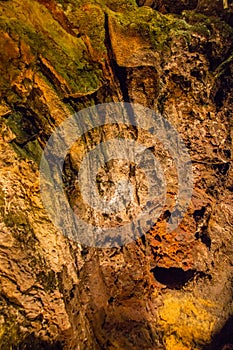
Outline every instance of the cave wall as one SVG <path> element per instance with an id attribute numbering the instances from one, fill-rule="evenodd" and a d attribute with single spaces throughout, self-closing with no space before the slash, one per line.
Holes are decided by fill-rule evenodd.
<path id="1" fill-rule="evenodd" d="M 1 22 L 0 78 L 1 82 L 0 231 L 0 287 L 1 312 L 0 321 L 0 346 L 1 350 L 16 349 L 164 349 L 168 350 L 221 349 L 232 342 L 232 267 L 233 263 L 232 232 L 233 215 L 232 208 L 232 121 L 233 53 L 232 4 L 224 11 L 221 1 L 148 1 L 144 2 L 126 1 L 77 1 L 9 0 L 0 2 Z M 166 154 L 158 152 L 164 165 L 168 184 L 166 205 L 162 216 L 146 235 L 123 247 L 104 249 L 85 247 L 65 236 L 51 222 L 40 198 L 39 183 L 39 162 L 47 140 L 55 128 L 72 114 L 92 105 L 112 101 L 126 101 L 140 104 L 164 115 L 182 136 L 191 156 L 194 176 L 192 203 L 178 229 L 170 233 L 165 231 L 177 187 Z M 65 174 L 68 182 L 76 170 L 77 154 L 82 146 L 76 145 L 67 158 Z M 146 143 L 146 138 L 139 134 L 132 136 Z"/>

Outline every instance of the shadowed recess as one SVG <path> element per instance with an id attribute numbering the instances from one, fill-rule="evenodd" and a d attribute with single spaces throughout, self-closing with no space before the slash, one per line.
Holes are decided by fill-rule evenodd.
<path id="1" fill-rule="evenodd" d="M 37 338 L 32 334 L 25 338 L 23 342 L 16 346 L 12 346 L 12 350 L 63 350 L 63 348 L 62 344 L 58 341 L 51 343 L 48 342 L 41 339 Z"/>
<path id="2" fill-rule="evenodd" d="M 158 266 L 151 270 L 154 275 L 155 279 L 162 284 L 166 285 L 168 288 L 173 289 L 179 289 L 183 287 L 187 282 L 193 279 L 196 273 L 196 270 L 192 270 L 190 269 L 186 271 L 185 272 L 182 268 L 178 268 L 174 267 L 168 268 L 158 267 Z"/>
<path id="3" fill-rule="evenodd" d="M 211 343 L 205 347 L 204 348 L 203 350 L 233 350 L 233 316 L 230 316 L 223 327 L 219 333 L 215 334 Z"/>

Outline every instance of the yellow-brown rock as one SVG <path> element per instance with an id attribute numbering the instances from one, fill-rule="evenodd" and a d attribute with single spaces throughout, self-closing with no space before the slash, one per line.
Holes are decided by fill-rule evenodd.
<path id="1" fill-rule="evenodd" d="M 233 54 L 232 3 L 224 10 L 221 1 L 185 1 L 67 0 L 9 0 L 0 2 L 0 98 L 0 314 L 0 350 L 7 350 L 105 350 L 204 350 L 231 349 L 233 345 L 233 311 L 232 304 L 233 250 L 232 239 L 233 217 L 232 172 Z M 88 221 L 96 219 L 83 203 L 79 189 L 75 182 L 83 156 L 101 141 L 127 137 L 144 145 L 159 159 L 168 185 L 164 209 L 158 220 L 146 234 L 123 247 L 103 249 L 85 246 L 65 236 L 51 221 L 42 203 L 39 185 L 39 166 L 42 153 L 48 139 L 57 126 L 74 113 L 87 107 L 112 101 L 119 102 L 124 101 L 138 103 L 163 115 L 176 129 L 182 137 L 191 157 L 194 182 L 192 200 L 186 213 L 178 228 L 172 232 L 167 232 L 167 224 L 175 204 L 178 186 L 174 161 L 158 139 L 154 145 L 147 131 L 128 126 L 109 125 L 84 134 L 71 148 L 64 164 L 64 187 L 70 203 Z M 128 176 L 136 187 L 139 201 L 143 202 L 147 189 L 143 172 L 133 164 L 115 161 L 100 169 L 97 180 L 100 193 L 110 198 L 114 192 L 114 183 L 123 176 Z M 127 211 L 114 221 L 110 216 L 98 216 L 99 224 L 116 226 L 131 217 Z M 65 211 L 63 221 L 68 220 Z"/>

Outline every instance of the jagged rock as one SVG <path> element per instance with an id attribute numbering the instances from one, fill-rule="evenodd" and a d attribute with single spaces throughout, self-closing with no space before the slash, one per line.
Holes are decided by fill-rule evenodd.
<path id="1" fill-rule="evenodd" d="M 127 1 L 61 1 L 12 0 L 1 2 L 1 39 L 0 62 L 1 99 L 0 214 L 0 295 L 1 305 L 0 328 L 0 346 L 1 350 L 16 349 L 88 349 L 154 349 L 179 350 L 224 349 L 232 343 L 232 279 L 233 252 L 232 243 L 232 177 L 232 90 L 233 84 L 231 2 L 227 11 L 220 7 L 220 1 L 147 1 L 143 2 Z M 191 156 L 194 176 L 194 190 L 191 204 L 180 226 L 170 234 L 165 229 L 174 206 L 177 189 L 176 169 L 172 158 L 159 142 L 156 146 L 144 131 L 128 127 L 107 126 L 101 131 L 97 129 L 77 141 L 71 148 L 64 165 L 64 180 L 67 196 L 74 207 L 81 207 L 85 220 L 92 220 L 91 214 L 82 203 L 75 181 L 83 155 L 101 141 L 118 136 L 128 136 L 142 143 L 156 155 L 162 164 L 167 182 L 167 194 L 164 210 L 158 221 L 146 235 L 122 247 L 103 249 L 83 246 L 62 234 L 51 222 L 40 198 L 39 181 L 39 162 L 47 140 L 55 128 L 72 114 L 94 104 L 123 100 L 142 104 L 165 116 L 182 136 Z M 98 183 L 100 192 L 111 197 L 116 178 L 129 173 L 142 201 L 145 193 L 143 174 L 138 169 L 115 162 L 99 172 Z M 101 216 L 101 224 L 118 224 L 111 217 Z M 65 211 L 62 220 L 68 220 Z"/>

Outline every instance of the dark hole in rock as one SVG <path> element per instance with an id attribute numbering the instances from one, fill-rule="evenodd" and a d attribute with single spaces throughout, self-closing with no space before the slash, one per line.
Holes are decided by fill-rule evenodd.
<path id="1" fill-rule="evenodd" d="M 74 297 L 74 293 L 72 289 L 70 292 L 70 299 L 73 299 Z"/>
<path id="2" fill-rule="evenodd" d="M 162 218 L 162 220 L 164 220 L 168 221 L 171 215 L 171 212 L 168 210 L 167 210 L 163 213 Z"/>
<path id="3" fill-rule="evenodd" d="M 215 102 L 218 107 L 222 107 L 224 98 L 225 98 L 225 95 L 224 90 L 220 89 L 216 92 L 216 94 L 214 98 Z"/>
<path id="4" fill-rule="evenodd" d="M 208 234 L 207 231 L 207 227 L 204 227 L 202 232 L 197 232 L 195 235 L 196 239 L 200 239 L 202 243 L 206 245 L 210 250 L 211 246 L 211 239 Z"/>
<path id="5" fill-rule="evenodd" d="M 114 300 L 114 297 L 110 297 L 108 301 L 109 304 L 112 304 Z"/>
<path id="6" fill-rule="evenodd" d="M 127 80 L 127 69 L 124 67 L 122 67 L 118 66 L 114 61 L 114 68 L 116 75 L 118 78 L 120 85 L 124 100 L 124 102 L 130 102 L 130 99 L 128 90 L 126 82 Z"/>
<path id="7" fill-rule="evenodd" d="M 155 268 L 151 270 L 154 275 L 155 279 L 162 284 L 166 285 L 168 288 L 173 289 L 180 289 L 188 282 L 193 279 L 196 273 L 196 270 L 192 270 L 190 269 L 186 271 L 185 271 L 181 268 L 172 267 L 170 268 L 165 268 L 156 266 Z"/>
<path id="8" fill-rule="evenodd" d="M 231 150 L 229 149 L 227 150 L 223 150 L 224 153 L 226 157 L 227 158 L 231 159 Z"/>
<path id="9" fill-rule="evenodd" d="M 213 42 L 208 41 L 205 45 L 205 54 L 207 57 L 209 61 L 210 65 L 210 70 L 213 71 L 221 64 L 221 58 L 218 57 L 220 56 L 216 56 L 215 51 L 216 50 L 215 45 Z"/>
<path id="10" fill-rule="evenodd" d="M 199 210 L 195 210 L 193 214 L 193 216 L 196 222 L 200 221 L 204 216 L 206 209 L 207 208 L 203 207 Z"/>
<path id="11" fill-rule="evenodd" d="M 155 239 L 160 242 L 162 242 L 162 241 L 161 237 L 157 234 L 156 233 Z"/>
<path id="12" fill-rule="evenodd" d="M 81 251 L 81 255 L 82 257 L 86 256 L 89 252 L 88 248 L 83 248 Z"/>
<path id="13" fill-rule="evenodd" d="M 213 169 L 218 173 L 216 174 L 226 175 L 230 167 L 229 163 L 222 163 L 220 164 L 216 164 L 212 165 Z"/>
<path id="14" fill-rule="evenodd" d="M 198 79 L 196 80 L 202 81 L 203 77 L 203 74 L 201 69 L 195 68 L 193 69 L 192 69 L 190 74 L 194 77 Z"/>
<path id="15" fill-rule="evenodd" d="M 142 235 L 141 238 L 141 240 L 144 246 L 146 246 L 146 239 L 145 235 Z"/>
<path id="16" fill-rule="evenodd" d="M 123 219 L 117 216 L 116 218 L 117 222 L 121 223 L 123 220 Z"/>

